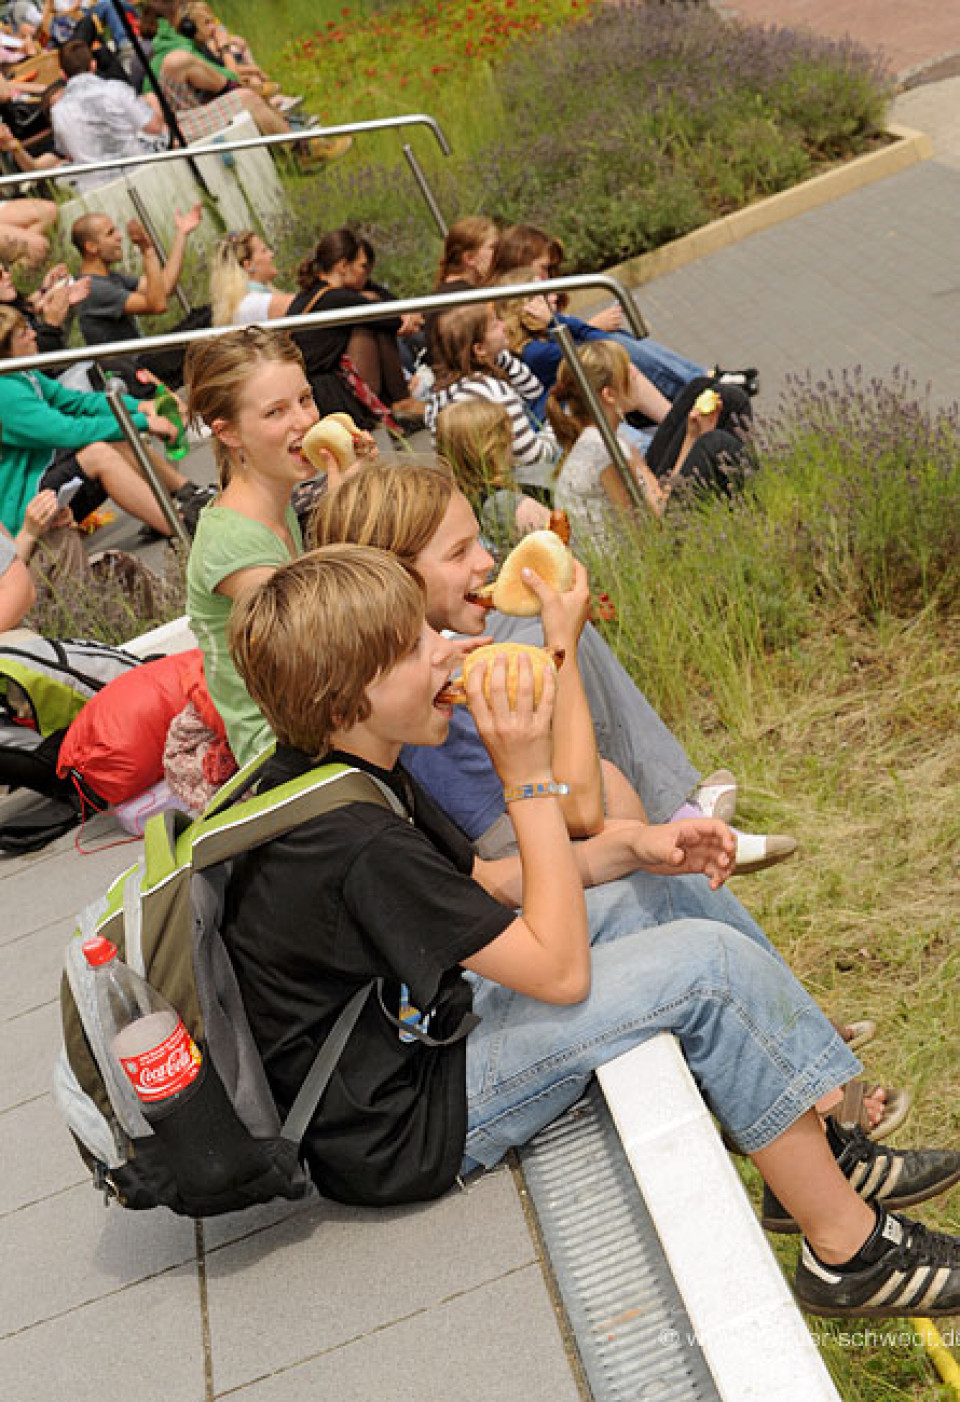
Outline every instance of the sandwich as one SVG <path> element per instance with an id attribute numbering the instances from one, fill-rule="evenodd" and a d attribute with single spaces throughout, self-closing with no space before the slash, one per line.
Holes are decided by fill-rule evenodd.
<path id="1" fill-rule="evenodd" d="M 523 538 L 505 560 L 496 580 L 467 595 L 468 601 L 509 615 L 525 617 L 538 615 L 541 610 L 540 599 L 522 580 L 522 569 L 530 568 L 558 592 L 566 592 L 573 586 L 575 575 L 574 557 L 557 533 L 552 530 L 530 532 Z"/>
<path id="2" fill-rule="evenodd" d="M 562 664 L 565 655 L 562 650 L 512 642 L 502 642 L 483 646 L 466 655 L 460 676 L 447 682 L 435 696 L 435 705 L 463 705 L 467 703 L 466 683 L 472 669 L 479 665 L 492 664 L 500 656 L 506 657 L 506 690 L 511 709 L 516 709 L 519 683 L 519 660 L 523 655 L 529 658 L 533 674 L 534 703 L 539 704 L 543 689 L 543 679 L 548 670 L 555 673 Z M 488 666 L 484 681 L 484 694 L 489 704 L 491 700 L 490 668 Z"/>
<path id="3" fill-rule="evenodd" d="M 356 461 L 355 438 L 361 433 L 349 414 L 338 412 L 324 417 L 311 427 L 302 440 L 301 451 L 318 471 L 327 471 L 329 464 L 326 454 L 332 455 L 338 467 L 344 470 Z"/>

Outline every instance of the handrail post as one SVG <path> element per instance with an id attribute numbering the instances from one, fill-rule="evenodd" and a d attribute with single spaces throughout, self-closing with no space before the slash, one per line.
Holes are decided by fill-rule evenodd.
<path id="1" fill-rule="evenodd" d="M 578 357 L 574 341 L 569 328 L 561 323 L 555 323 L 551 328 L 551 333 L 555 338 L 583 397 L 589 408 L 606 449 L 623 482 L 625 488 L 634 506 L 641 510 L 645 510 L 646 504 L 642 492 L 619 440 L 606 418 L 599 398 L 588 380 Z"/>
<path id="2" fill-rule="evenodd" d="M 638 339 L 646 339 L 649 335 L 649 329 L 637 305 L 630 289 L 624 289 L 628 292 L 622 307 L 627 321 L 634 336 Z"/>
<path id="3" fill-rule="evenodd" d="M 122 391 L 118 385 L 111 383 L 106 392 L 106 396 L 117 422 L 135 457 L 137 462 L 153 493 L 161 510 L 175 537 L 189 550 L 191 543 L 189 534 L 170 497 L 145 449 L 133 420 L 123 400 Z"/>
<path id="4" fill-rule="evenodd" d="M 439 232 L 441 238 L 446 239 L 448 228 L 431 187 L 416 155 L 410 143 L 404 143 L 402 149 L 417 185 Z"/>
<path id="5" fill-rule="evenodd" d="M 162 268 L 167 264 L 167 254 L 156 228 L 139 192 L 127 177 L 126 181 L 127 191 L 138 217 L 156 252 Z M 192 309 L 190 302 L 178 279 L 173 291 L 185 315 L 189 315 Z"/>

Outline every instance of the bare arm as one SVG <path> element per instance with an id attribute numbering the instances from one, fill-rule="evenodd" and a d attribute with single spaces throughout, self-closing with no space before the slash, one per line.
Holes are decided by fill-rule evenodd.
<path id="1" fill-rule="evenodd" d="M 589 930 L 582 887 L 557 797 L 547 795 L 515 802 L 509 809 L 517 837 L 523 892 L 523 911 L 500 936 L 464 964 L 468 969 L 531 997 L 557 1004 L 578 1002 L 588 995 L 590 980 Z M 556 685 L 548 674 L 539 706 L 534 707 L 532 671 L 526 658 L 521 664 L 516 711 L 511 710 L 505 687 L 506 670 L 502 657 L 493 664 L 490 705 L 483 697 L 483 669 L 474 668 L 468 679 L 469 704 L 499 776 L 506 786 L 547 781 L 552 777 L 550 723 Z"/>
<path id="2" fill-rule="evenodd" d="M 236 571 L 222 579 L 215 590 L 233 600 L 267 582 L 276 571 L 276 567 L 268 566 L 247 568 Z"/>
<path id="3" fill-rule="evenodd" d="M 143 272 L 136 290 L 131 292 L 124 307 L 125 312 L 132 314 L 160 314 L 166 310 L 167 301 L 162 268 L 158 254 L 144 228 L 137 220 L 132 219 L 128 222 L 127 230 L 131 240 L 141 253 Z"/>
<path id="4" fill-rule="evenodd" d="M 661 825 L 649 825 L 636 819 L 608 820 L 603 832 L 572 845 L 579 878 L 585 888 L 620 879 L 640 869 L 663 875 L 704 874 L 714 890 L 731 872 L 735 851 L 735 840 L 729 828 L 717 819 L 688 819 Z M 495 898 L 508 905 L 517 907 L 523 902 L 524 878 L 522 864 L 517 857 L 506 857 L 491 861 L 476 858 L 473 870 L 474 878 Z"/>
<path id="5" fill-rule="evenodd" d="M 630 456 L 629 461 L 652 513 L 658 517 L 662 515 L 666 504 L 666 493 L 640 453 L 635 450 Z M 600 479 L 604 491 L 613 504 L 624 510 L 633 510 L 633 504 L 618 468 L 612 462 L 602 473 Z"/>
<path id="6" fill-rule="evenodd" d="M 199 225 L 202 217 L 202 205 L 199 201 L 184 214 L 179 209 L 175 211 L 175 231 L 165 264 L 162 268 L 161 273 L 165 297 L 169 297 L 178 283 L 189 238 Z"/>
<path id="7" fill-rule="evenodd" d="M 34 582 L 25 562 L 20 540 L 16 542 L 18 554 L 10 563 L 0 576 L 0 633 L 18 627 L 35 601 L 36 594 Z M 6 533 L 1 526 L 0 531 Z"/>
<path id="8" fill-rule="evenodd" d="M 574 584 L 571 590 L 560 595 L 531 571 L 524 571 L 525 582 L 539 596 L 545 645 L 564 651 L 564 660 L 559 670 L 553 726 L 553 761 L 557 777 L 569 786 L 571 792 L 560 801 L 571 837 L 586 837 L 602 830 L 604 818 L 603 788 L 600 763 L 591 716 L 578 665 L 577 646 L 590 610 L 590 586 L 586 569 L 577 561 Z"/>
<path id="9" fill-rule="evenodd" d="M 271 319 L 284 316 L 293 302 L 295 294 L 279 292 L 274 292 L 271 296 L 268 306 L 268 317 Z"/>

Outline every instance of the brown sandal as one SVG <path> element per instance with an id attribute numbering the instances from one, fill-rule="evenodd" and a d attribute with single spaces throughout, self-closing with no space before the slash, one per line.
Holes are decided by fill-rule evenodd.
<path id="1" fill-rule="evenodd" d="M 858 1127 L 871 1139 L 884 1139 L 903 1124 L 912 1107 L 912 1093 L 907 1090 L 854 1079 L 843 1087 L 843 1100 L 828 1114 L 841 1129 L 848 1130 Z M 884 1115 L 876 1125 L 872 1126 L 863 1101 L 879 1089 L 886 1090 L 886 1107 Z"/>
<path id="2" fill-rule="evenodd" d="M 849 1050 L 855 1053 L 870 1042 L 876 1036 L 877 1026 L 875 1022 L 868 1019 L 846 1022 L 839 1022 L 831 1019 L 831 1024 L 842 1038 Z"/>

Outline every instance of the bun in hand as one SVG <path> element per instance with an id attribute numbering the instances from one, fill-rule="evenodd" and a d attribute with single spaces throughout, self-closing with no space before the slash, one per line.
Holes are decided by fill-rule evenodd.
<path id="1" fill-rule="evenodd" d="M 493 584 L 469 596 L 473 601 L 511 616 L 532 617 L 541 613 L 540 600 L 532 589 L 522 581 L 522 571 L 528 567 L 559 593 L 567 592 L 574 585 L 575 565 L 573 554 L 553 530 L 539 530 L 526 535 L 508 556 Z"/>
<path id="2" fill-rule="evenodd" d="M 325 471 L 329 465 L 323 451 L 332 455 L 341 470 L 346 469 L 357 459 L 353 441 L 360 431 L 348 414 L 338 412 L 324 417 L 311 427 L 302 440 L 302 451 L 317 471 Z"/>
<path id="3" fill-rule="evenodd" d="M 561 650 L 511 642 L 500 642 L 478 648 L 465 656 L 461 677 L 450 682 L 437 694 L 436 701 L 441 704 L 466 704 L 466 682 L 471 670 L 478 665 L 492 664 L 500 654 L 507 659 L 506 676 L 506 689 L 511 709 L 516 709 L 519 683 L 519 658 L 524 655 L 529 657 L 533 673 L 534 703 L 539 705 L 545 673 L 549 670 L 555 673 L 562 664 L 565 653 Z M 488 667 L 484 680 L 484 693 L 487 703 L 491 701 L 490 669 Z"/>

